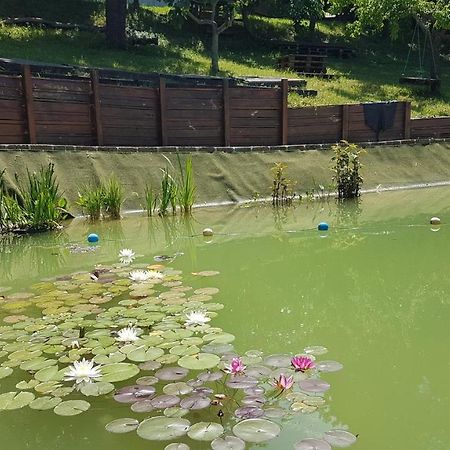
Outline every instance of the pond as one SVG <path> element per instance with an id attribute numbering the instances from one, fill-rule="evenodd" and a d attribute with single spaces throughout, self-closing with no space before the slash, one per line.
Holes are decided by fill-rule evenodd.
<path id="1" fill-rule="evenodd" d="M 124 352 L 137 365 L 161 356 L 161 352 L 141 354 L 134 344 L 124 343 L 103 329 L 109 321 L 121 316 L 118 329 L 136 321 L 135 308 L 143 308 L 157 322 L 141 335 L 146 351 L 163 342 L 164 354 L 177 356 L 161 366 L 191 366 L 197 344 L 212 355 L 217 350 L 230 364 L 229 344 L 250 369 L 264 367 L 271 376 L 289 370 L 294 374 L 294 389 L 279 393 L 264 381 L 267 404 L 274 403 L 268 421 L 282 430 L 260 428 L 260 432 L 277 435 L 260 443 L 249 437 L 247 448 L 287 449 L 305 438 L 322 438 L 329 429 L 350 430 L 358 439 L 351 447 L 357 450 L 450 449 L 448 359 L 450 299 L 450 227 L 450 188 L 429 189 L 364 195 L 359 202 L 336 205 L 334 200 L 309 202 L 282 211 L 260 206 L 196 209 L 192 218 L 148 218 L 138 214 L 127 215 L 119 222 L 104 222 L 94 225 L 78 218 L 59 232 L 2 239 L 0 250 L 0 320 L 0 392 L 31 392 L 33 397 L 59 398 L 48 404 L 63 413 L 26 407 L 1 412 L 0 431 L 5 449 L 76 450 L 82 446 L 99 449 L 163 449 L 171 442 L 184 442 L 194 449 L 207 449 L 216 432 L 214 426 L 198 426 L 193 439 L 184 435 L 164 441 L 143 439 L 183 426 L 183 421 L 221 423 L 229 436 L 236 421 L 232 414 L 245 396 L 262 397 L 252 384 L 245 395 L 240 389 L 234 400 L 213 397 L 218 405 L 191 411 L 183 418 L 142 429 L 139 437 L 131 420 L 129 433 L 117 434 L 106 431 L 105 426 L 120 417 L 141 421 L 151 416 L 162 416 L 168 396 L 190 397 L 201 385 L 221 390 L 234 376 L 221 372 L 222 380 L 203 383 L 186 383 L 193 375 L 178 379 L 176 375 L 155 385 L 162 406 L 147 413 L 129 409 L 132 403 L 115 402 L 112 391 L 101 397 L 70 390 L 73 382 L 63 381 L 60 373 L 83 354 L 72 341 L 79 339 L 74 314 L 82 325 L 81 346 L 96 341 L 96 360 L 116 390 L 135 384 L 136 378 L 146 377 L 139 386 L 153 390 L 155 369 L 133 374 L 125 380 L 104 368 L 108 365 L 128 371 L 130 360 L 108 359 L 109 352 Z M 286 369 L 290 362 L 266 359 L 270 355 L 296 355 L 307 350 L 319 369 L 322 360 L 339 361 L 344 369 L 311 375 L 332 386 L 324 393 L 300 394 L 296 386 L 310 375 Z M 177 334 L 186 297 L 196 309 L 206 311 L 211 321 L 193 332 Z M 151 265 L 165 274 L 165 279 L 143 285 L 129 280 L 128 272 Z M 88 411 L 71 416 L 70 405 L 60 406 L 72 399 L 88 401 Z M 126 247 L 137 253 L 130 267 L 119 263 L 118 253 Z M 157 315 L 173 313 L 178 321 L 161 326 Z M 90 247 L 85 237 L 93 231 L 101 237 L 99 243 Z M 204 238 L 200 233 L 205 226 L 215 229 L 213 238 Z M 330 223 L 329 232 L 318 232 L 316 227 L 321 220 Z M 428 225 L 431 216 L 439 216 L 443 223 L 439 228 Z M 97 264 L 101 268 L 96 282 L 89 277 Z M 251 432 L 245 428 L 235 433 L 244 438 Z M 46 361 L 61 358 L 57 366 Z M 8 366 L 14 367 L 12 375 L 5 372 Z M 169 414 L 179 415 L 175 405 Z M 28 406 L 31 396 L 21 398 Z M 231 409 L 226 401 L 239 403 Z M 169 261 L 155 256 L 170 255 Z M 71 406 L 84 409 L 83 403 Z M 292 411 L 293 402 L 300 411 Z"/>

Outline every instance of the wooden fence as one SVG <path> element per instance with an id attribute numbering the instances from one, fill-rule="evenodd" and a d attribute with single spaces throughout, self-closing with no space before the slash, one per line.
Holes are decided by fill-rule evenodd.
<path id="1" fill-rule="evenodd" d="M 288 108 L 288 82 L 284 79 L 278 89 L 238 87 L 225 79 L 215 86 L 169 86 L 164 78 L 160 78 L 158 87 L 137 86 L 99 78 L 97 70 L 92 71 L 90 78 L 40 77 L 33 75 L 28 66 L 24 66 L 21 75 L 0 75 L 0 143 L 26 143 L 115 146 L 243 146 L 330 143 L 344 139 L 354 142 L 432 137 L 450 137 L 450 118 L 422 119 L 411 120 L 410 103 L 398 102 L 392 126 L 378 134 L 366 125 L 363 104 L 298 108 Z"/>

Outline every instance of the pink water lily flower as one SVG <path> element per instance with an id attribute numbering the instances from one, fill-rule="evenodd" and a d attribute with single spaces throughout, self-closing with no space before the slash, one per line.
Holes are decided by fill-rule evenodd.
<path id="1" fill-rule="evenodd" d="M 307 370 L 315 368 L 315 364 L 311 358 L 304 356 L 296 356 L 291 359 L 291 364 L 295 370 L 295 371 L 306 372 Z"/>
<path id="2" fill-rule="evenodd" d="M 282 391 L 284 391 L 289 389 L 293 386 L 294 382 L 293 376 L 288 376 L 288 377 L 283 374 L 281 374 L 278 379 L 275 378 L 272 384 L 278 389 Z"/>
<path id="3" fill-rule="evenodd" d="M 234 375 L 240 374 L 244 372 L 246 368 L 246 367 L 243 363 L 240 357 L 236 357 L 232 358 L 231 363 L 225 367 L 225 371 Z"/>

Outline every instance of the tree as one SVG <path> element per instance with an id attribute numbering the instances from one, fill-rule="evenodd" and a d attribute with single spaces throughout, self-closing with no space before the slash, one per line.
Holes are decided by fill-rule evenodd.
<path id="1" fill-rule="evenodd" d="M 127 0 L 106 0 L 106 34 L 108 42 L 112 47 L 119 48 L 125 48 L 126 44 L 126 24 L 127 4 Z"/>
<path id="2" fill-rule="evenodd" d="M 307 20 L 309 23 L 309 31 L 312 32 L 315 30 L 318 20 L 323 17 L 324 4 L 322 0 L 290 0 L 289 14 L 294 23 L 294 27 L 298 35 L 302 25 L 301 25 L 303 20 Z"/>
<path id="3" fill-rule="evenodd" d="M 209 26 L 211 31 L 211 75 L 217 75 L 219 71 L 219 38 L 221 33 L 233 25 L 235 0 L 169 0 L 168 3 L 176 8 L 185 15 L 192 19 L 196 24 Z M 201 15 L 203 11 L 208 11 L 209 17 L 205 18 Z M 223 22 L 219 23 L 222 18 Z"/>

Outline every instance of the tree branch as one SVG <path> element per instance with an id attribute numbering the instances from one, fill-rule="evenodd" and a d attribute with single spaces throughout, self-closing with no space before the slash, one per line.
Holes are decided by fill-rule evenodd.
<path id="1" fill-rule="evenodd" d="M 188 11 L 188 16 L 198 24 L 201 25 L 212 25 L 213 23 L 214 22 L 210 20 L 200 19 L 196 16 L 190 11 Z"/>
<path id="2" fill-rule="evenodd" d="M 226 30 L 227 29 L 231 27 L 233 23 L 233 20 L 231 19 L 226 22 L 225 22 L 219 27 L 218 28 L 218 34 L 220 34 Z"/>

